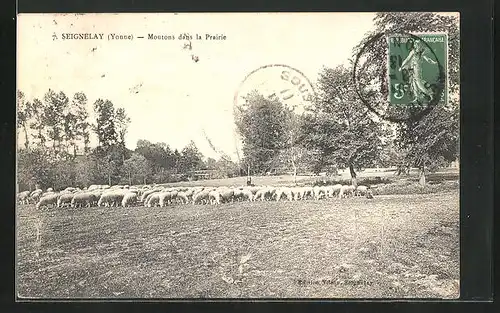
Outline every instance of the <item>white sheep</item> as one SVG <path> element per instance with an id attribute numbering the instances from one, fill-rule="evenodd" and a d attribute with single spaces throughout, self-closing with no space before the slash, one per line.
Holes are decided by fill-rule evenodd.
<path id="1" fill-rule="evenodd" d="M 355 196 L 366 196 L 367 192 L 368 192 L 368 188 L 367 186 L 359 185 L 356 187 L 355 194 L 354 192 Z"/>
<path id="2" fill-rule="evenodd" d="M 29 204 L 29 199 L 30 191 L 25 191 L 18 193 L 17 198 L 21 205 L 22 204 Z"/>
<path id="3" fill-rule="evenodd" d="M 146 203 L 146 207 L 153 207 L 159 205 L 159 201 L 161 192 L 155 192 L 149 196 Z"/>
<path id="4" fill-rule="evenodd" d="M 68 192 L 69 193 L 64 193 L 60 195 L 57 201 L 57 205 L 55 205 L 59 208 L 67 206 L 70 206 L 73 198 L 74 196 L 73 194 Z"/>
<path id="5" fill-rule="evenodd" d="M 339 198 L 346 198 L 354 195 L 355 187 L 352 185 L 343 185 L 340 190 L 339 194 Z"/>
<path id="6" fill-rule="evenodd" d="M 209 192 L 212 190 L 207 189 L 203 189 L 203 190 L 197 193 L 193 196 L 193 204 L 204 203 L 208 202 L 209 194 Z"/>
<path id="7" fill-rule="evenodd" d="M 164 192 L 160 192 L 159 197 L 159 203 L 160 207 L 163 207 L 170 203 L 172 197 L 171 192 L 167 191 L 162 191 Z"/>
<path id="8" fill-rule="evenodd" d="M 36 205 L 36 209 L 39 209 L 43 207 L 54 206 L 56 206 L 58 197 L 58 195 L 54 193 L 52 194 L 51 194 L 41 197 L 39 201 Z"/>
<path id="9" fill-rule="evenodd" d="M 288 187 L 282 187 L 278 189 L 277 189 L 274 195 L 276 201 L 279 201 L 282 197 L 284 194 L 287 199 L 287 200 L 292 201 L 293 199 L 292 192 L 290 188 Z"/>
<path id="10" fill-rule="evenodd" d="M 136 203 L 137 199 L 137 194 L 134 192 L 127 192 L 123 197 L 122 201 L 121 203 L 122 207 L 128 207 Z"/>
<path id="11" fill-rule="evenodd" d="M 209 202 L 212 204 L 220 204 L 221 200 L 221 196 L 219 192 L 220 191 L 215 190 L 211 190 L 213 191 L 210 191 L 208 197 L 209 195 Z"/>

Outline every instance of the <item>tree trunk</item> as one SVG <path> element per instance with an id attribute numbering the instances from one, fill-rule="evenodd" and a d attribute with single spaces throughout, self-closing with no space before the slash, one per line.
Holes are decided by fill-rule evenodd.
<path id="1" fill-rule="evenodd" d="M 112 175 L 108 174 L 108 185 L 111 186 L 111 176 Z"/>
<path id="2" fill-rule="evenodd" d="M 353 164 L 349 164 L 349 168 L 351 177 L 351 182 L 353 186 L 357 187 L 357 175 L 354 169 L 354 168 Z"/>
<path id="3" fill-rule="evenodd" d="M 23 127 L 25 135 L 25 144 L 26 150 L 29 150 L 29 139 L 27 130 L 26 125 L 23 125 Z"/>
<path id="4" fill-rule="evenodd" d="M 292 164 L 294 172 L 293 171 L 294 175 L 293 173 L 294 179 L 294 184 L 297 185 L 297 177 L 296 179 L 297 173 L 297 168 L 295 163 L 292 157 Z"/>
<path id="5" fill-rule="evenodd" d="M 425 169 L 425 165 L 422 165 L 421 169 L 419 182 L 421 186 L 425 186 L 426 184 Z"/>
<path id="6" fill-rule="evenodd" d="M 128 177 L 129 175 L 129 186 L 132 186 L 131 179 L 131 175 L 129 171 L 128 175 L 129 173 Z"/>

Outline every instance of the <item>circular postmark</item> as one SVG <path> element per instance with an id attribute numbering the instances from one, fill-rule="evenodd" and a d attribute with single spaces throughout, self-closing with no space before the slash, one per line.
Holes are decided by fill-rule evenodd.
<path id="1" fill-rule="evenodd" d="M 357 54 L 353 67 L 353 78 L 355 90 L 362 103 L 372 112 L 382 119 L 393 122 L 418 121 L 430 112 L 437 104 L 446 99 L 446 83 L 447 37 L 443 34 L 424 34 L 416 35 L 401 31 L 388 31 L 375 34 L 366 41 Z M 381 63 L 379 58 L 383 55 L 387 55 L 386 63 Z"/>
<path id="2" fill-rule="evenodd" d="M 285 105 L 297 112 L 304 111 L 312 102 L 316 95 L 313 85 L 309 79 L 299 70 L 290 66 L 282 64 L 272 64 L 262 66 L 247 74 L 240 84 L 234 96 L 234 105 L 239 106 L 245 102 L 245 98 L 251 91 L 256 91 L 267 99 L 277 99 Z"/>

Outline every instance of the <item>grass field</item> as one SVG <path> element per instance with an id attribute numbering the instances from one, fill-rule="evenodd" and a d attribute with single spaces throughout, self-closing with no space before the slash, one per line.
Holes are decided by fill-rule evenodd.
<path id="1" fill-rule="evenodd" d="M 362 198 L 326 201 L 276 202 L 244 202 L 217 206 L 187 205 L 164 208 L 128 208 L 51 209 L 37 212 L 32 206 L 18 206 L 17 237 L 17 290 L 20 297 L 53 297 L 62 298 L 95 297 L 197 298 L 254 297 L 260 298 L 303 297 L 344 298 L 412 297 L 455 298 L 459 296 L 459 191 L 455 190 L 423 195 L 376 196 L 373 200 Z"/>
<path id="2" fill-rule="evenodd" d="M 379 178 L 391 181 L 407 180 L 418 181 L 419 174 L 417 169 L 412 169 L 409 176 L 395 176 L 395 169 L 387 168 L 382 168 L 378 169 L 367 169 L 357 173 L 358 177 L 361 182 L 365 179 L 380 177 Z M 239 186 L 246 185 L 247 177 L 233 177 L 235 178 L 213 179 L 209 180 L 187 181 L 182 182 L 161 184 L 162 186 L 177 187 L 205 186 L 209 187 L 228 186 Z M 318 182 L 327 181 L 335 181 L 350 185 L 350 175 L 349 170 L 343 170 L 339 170 L 338 175 L 325 177 L 317 176 L 309 176 L 297 175 L 296 180 L 298 185 L 310 185 Z M 293 175 L 277 175 L 275 176 L 252 176 L 252 183 L 256 185 L 268 185 L 277 186 L 294 184 L 294 179 Z M 433 181 L 442 179 L 449 180 L 454 180 L 458 181 L 459 177 L 459 173 L 457 168 L 445 168 L 436 173 L 427 174 L 427 180 L 432 183 Z"/>

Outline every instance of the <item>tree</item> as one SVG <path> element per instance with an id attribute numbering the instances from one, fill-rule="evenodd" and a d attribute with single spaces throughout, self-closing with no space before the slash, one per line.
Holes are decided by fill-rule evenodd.
<path id="1" fill-rule="evenodd" d="M 52 147 L 55 154 L 61 150 L 61 144 L 64 137 L 64 112 L 68 105 L 69 101 L 66 95 L 62 91 L 58 93 L 54 92 L 54 91 L 50 89 L 45 95 L 44 100 L 42 119 L 43 123 L 47 129 L 48 139 L 52 140 Z"/>
<path id="2" fill-rule="evenodd" d="M 75 160 L 75 186 L 83 187 L 87 187 L 96 182 L 95 175 L 97 164 L 96 166 L 96 161 L 92 155 L 86 155 L 82 157 Z"/>
<path id="3" fill-rule="evenodd" d="M 133 153 L 130 158 L 126 159 L 123 165 L 123 169 L 126 174 L 128 179 L 129 185 L 131 185 L 136 182 L 141 183 L 146 183 L 146 179 L 151 172 L 151 169 L 147 159 L 142 155 L 138 153 Z"/>
<path id="4" fill-rule="evenodd" d="M 196 170 L 202 169 L 204 166 L 203 155 L 198 149 L 193 141 L 190 141 L 183 149 L 181 152 L 181 160 L 180 160 L 182 172 L 187 173 Z"/>
<path id="5" fill-rule="evenodd" d="M 125 137 L 131 120 L 127 115 L 124 109 L 122 108 L 118 108 L 115 113 L 114 122 L 116 129 L 117 134 L 119 143 L 123 145 L 125 144 Z"/>
<path id="6" fill-rule="evenodd" d="M 320 154 L 320 162 L 324 164 L 332 162 L 341 167 L 349 168 L 353 184 L 356 185 L 356 170 L 366 166 L 375 165 L 379 158 L 384 145 L 383 138 L 386 134 L 380 124 L 375 121 L 366 108 L 359 100 L 351 83 L 351 72 L 342 65 L 335 68 L 324 68 L 320 74 L 318 85 L 319 93 L 310 110 L 310 115 L 304 119 L 303 130 L 305 144 L 318 150 Z"/>
<path id="7" fill-rule="evenodd" d="M 443 106 L 438 106 L 421 120 L 413 124 L 408 123 L 404 124 L 399 127 L 400 135 L 397 141 L 400 147 L 406 151 L 405 158 L 404 158 L 407 163 L 420 169 L 420 183 L 424 186 L 426 181 L 425 174 L 426 170 L 434 171 L 441 167 L 446 166 L 457 158 L 459 143 L 459 115 L 457 110 L 448 110 Z"/>
<path id="8" fill-rule="evenodd" d="M 17 127 L 22 129 L 24 133 L 25 141 L 25 148 L 29 150 L 29 142 L 28 129 L 29 129 L 28 125 L 29 121 L 32 117 L 32 107 L 31 103 L 26 101 L 25 96 L 23 92 L 18 90 L 16 99 L 17 101 Z"/>
<path id="9" fill-rule="evenodd" d="M 31 136 L 37 141 L 39 147 L 44 147 L 47 140 L 45 134 L 45 126 L 43 116 L 44 107 L 42 102 L 38 98 L 34 98 L 31 112 L 32 118 L 29 127 L 36 132 Z"/>
<path id="10" fill-rule="evenodd" d="M 75 110 L 76 122 L 75 128 L 76 130 L 76 135 L 78 139 L 83 141 L 84 147 L 84 152 L 87 153 L 89 152 L 90 135 L 90 124 L 88 120 L 89 115 L 87 109 L 87 97 L 83 92 L 79 92 L 74 95 L 72 104 Z"/>
<path id="11" fill-rule="evenodd" d="M 257 172 L 268 172 L 281 150 L 289 147 L 290 140 L 290 112 L 281 102 L 276 99 L 268 99 L 254 91 L 245 96 L 246 102 L 240 106 L 235 108 L 235 120 L 237 131 L 242 138 L 243 146 L 244 162 L 251 166 Z"/>
<path id="12" fill-rule="evenodd" d="M 96 120 L 95 131 L 98 138 L 99 146 L 104 147 L 108 147 L 114 145 L 117 141 L 117 135 L 115 125 L 115 113 L 113 105 L 111 101 L 107 100 L 98 99 L 94 104 L 94 110 L 96 114 Z"/>
<path id="13" fill-rule="evenodd" d="M 354 50 L 355 56 L 361 47 L 366 46 L 365 60 L 359 79 L 365 79 L 376 76 L 378 80 L 378 88 L 374 94 L 380 96 L 371 98 L 373 106 L 382 105 L 387 94 L 387 57 L 386 53 L 387 45 L 376 44 L 364 46 L 374 34 L 386 31 L 413 33 L 418 32 L 444 32 L 448 34 L 448 68 L 447 78 L 449 82 L 449 100 L 447 104 L 439 103 L 425 116 L 419 120 L 408 120 L 397 125 L 398 132 L 396 141 L 404 160 L 405 164 L 416 166 L 420 169 L 421 177 L 420 182 L 425 185 L 425 170 L 429 167 L 434 168 L 458 156 L 459 121 L 458 116 L 459 105 L 457 101 L 460 83 L 460 36 L 457 17 L 447 16 L 435 13 L 421 12 L 415 13 L 387 12 L 377 14 L 374 20 L 376 28 L 372 33 L 368 34 Z"/>

